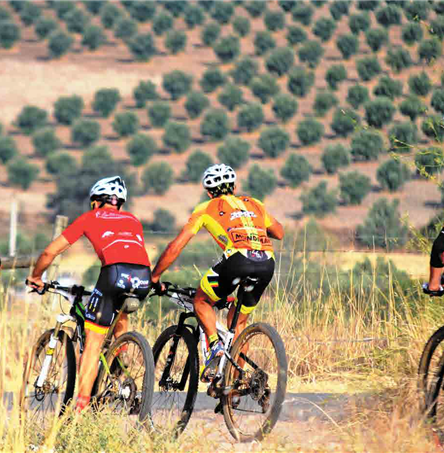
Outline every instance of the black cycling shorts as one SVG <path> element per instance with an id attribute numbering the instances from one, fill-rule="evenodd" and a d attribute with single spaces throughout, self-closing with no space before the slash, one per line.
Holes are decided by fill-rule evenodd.
<path id="1" fill-rule="evenodd" d="M 142 265 L 123 263 L 118 263 L 102 267 L 97 284 L 93 291 L 85 310 L 85 328 L 100 333 L 106 333 L 109 327 L 112 323 L 117 312 L 122 306 L 124 300 L 127 294 L 131 294 L 136 296 L 140 300 L 144 299 L 149 293 L 151 280 L 151 271 L 149 267 Z"/>
<path id="2" fill-rule="evenodd" d="M 214 302 L 227 297 L 237 288 L 240 279 L 247 277 L 257 278 L 258 282 L 252 291 L 242 295 L 242 305 L 241 312 L 245 314 L 251 313 L 258 303 L 264 291 L 273 277 L 275 265 L 273 254 L 269 252 L 252 250 L 243 250 L 235 252 L 232 256 L 223 255 L 221 259 L 205 274 L 201 281 L 200 285 L 202 289 L 209 298 Z"/>

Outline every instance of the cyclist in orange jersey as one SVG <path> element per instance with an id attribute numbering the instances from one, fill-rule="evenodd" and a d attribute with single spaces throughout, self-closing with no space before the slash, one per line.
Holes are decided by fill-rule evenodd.
<path id="1" fill-rule="evenodd" d="M 204 173 L 202 182 L 211 200 L 198 205 L 179 234 L 165 249 L 153 270 L 152 283 L 160 286 L 159 280 L 162 273 L 174 262 L 188 242 L 202 227 L 206 228 L 224 252 L 222 256 L 213 267 L 206 272 L 201 281 L 194 300 L 195 312 L 209 340 L 211 351 L 205 365 L 204 375 L 209 367 L 214 368 L 218 358 L 223 354 L 223 344 L 219 340 L 216 329 L 216 315 L 212 307 L 217 301 L 228 296 L 236 289 L 241 279 L 248 276 L 257 278 L 258 282 L 252 292 L 243 294 L 243 303 L 236 329 L 235 338 L 245 327 L 249 315 L 254 309 L 273 276 L 275 264 L 272 242 L 270 238 L 281 240 L 284 235 L 283 226 L 267 212 L 262 202 L 247 196 L 235 196 L 235 188 L 236 174 L 232 168 L 224 164 L 217 164 L 208 168 Z M 234 315 L 234 304 L 230 309 L 227 321 L 230 326 Z"/>

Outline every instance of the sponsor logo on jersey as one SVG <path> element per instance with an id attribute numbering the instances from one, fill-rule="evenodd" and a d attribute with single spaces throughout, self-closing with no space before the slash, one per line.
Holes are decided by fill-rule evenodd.
<path id="1" fill-rule="evenodd" d="M 95 320 L 95 315 L 91 314 L 87 311 L 85 313 L 86 318 L 93 320 Z"/>
<path id="2" fill-rule="evenodd" d="M 106 232 L 102 234 L 102 238 L 104 238 L 109 237 L 114 235 L 115 233 L 111 231 L 106 231 Z"/>
<path id="3" fill-rule="evenodd" d="M 259 235 L 251 233 L 247 234 L 248 233 L 241 233 L 233 232 L 232 235 L 233 241 L 234 243 L 241 242 L 259 242 L 263 245 L 267 245 L 271 244 L 271 242 L 269 238 L 265 235 Z"/>
<path id="4" fill-rule="evenodd" d="M 218 238 L 220 241 L 221 242 L 225 244 L 229 243 L 228 242 L 228 238 L 224 235 L 222 235 L 222 234 L 218 236 Z"/>
<path id="5" fill-rule="evenodd" d="M 230 217 L 230 221 L 232 221 L 236 219 L 244 217 L 251 218 L 256 218 L 257 216 L 254 212 L 250 211 L 236 211 L 232 212 Z"/>

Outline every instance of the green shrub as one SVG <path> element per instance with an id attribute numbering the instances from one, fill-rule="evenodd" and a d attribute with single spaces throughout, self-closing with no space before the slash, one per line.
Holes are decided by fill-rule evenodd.
<path id="1" fill-rule="evenodd" d="M 127 41 L 127 44 L 131 53 L 135 59 L 135 60 L 144 62 L 148 61 L 156 54 L 157 50 L 155 46 L 155 42 L 152 33 L 146 33 L 144 34 L 138 34 L 133 37 Z"/>
<path id="2" fill-rule="evenodd" d="M 100 138 L 101 130 L 100 124 L 96 121 L 83 119 L 78 119 L 74 124 L 71 131 L 71 142 L 79 144 L 80 147 L 85 148 L 93 144 Z"/>
<path id="3" fill-rule="evenodd" d="M 250 33 L 251 27 L 249 19 L 245 17 L 240 16 L 236 16 L 233 20 L 232 24 L 233 30 L 233 31 L 241 37 L 245 37 L 246 36 Z"/>
<path id="4" fill-rule="evenodd" d="M 338 202 L 336 192 L 332 191 L 328 192 L 327 187 L 327 183 L 322 180 L 319 184 L 301 195 L 300 198 L 302 202 L 302 212 L 306 215 L 312 215 L 319 218 L 323 218 L 329 214 L 335 212 Z"/>
<path id="5" fill-rule="evenodd" d="M 345 205 L 358 205 L 362 203 L 363 199 L 367 196 L 371 189 L 371 183 L 370 178 L 357 171 L 353 171 L 345 174 L 343 173 L 339 175 L 340 197 Z"/>
<path id="6" fill-rule="evenodd" d="M 218 97 L 218 102 L 230 111 L 233 111 L 239 105 L 244 103 L 242 90 L 234 84 L 227 84 L 221 92 Z"/>
<path id="7" fill-rule="evenodd" d="M 423 133 L 434 140 L 439 142 L 443 141 L 444 137 L 444 119 L 439 115 L 431 115 L 423 120 L 421 128 Z"/>
<path id="8" fill-rule="evenodd" d="M 210 103 L 208 99 L 201 91 L 197 91 L 190 92 L 184 105 L 189 117 L 192 119 L 199 117 L 204 110 L 209 107 Z"/>
<path id="9" fill-rule="evenodd" d="M 430 28 L 430 34 L 436 36 L 441 42 L 444 37 L 444 18 L 439 16 L 438 17 L 431 21 Z"/>
<path id="10" fill-rule="evenodd" d="M 320 141 L 324 133 L 324 128 L 323 124 L 312 118 L 308 118 L 299 122 L 297 127 L 296 132 L 300 141 L 304 145 L 311 145 L 316 143 Z"/>
<path id="11" fill-rule="evenodd" d="M 418 133 L 417 126 L 409 122 L 403 122 L 395 125 L 390 129 L 389 133 L 389 137 L 391 146 L 391 150 L 399 152 L 408 152 L 412 149 L 414 145 L 418 143 Z"/>
<path id="12" fill-rule="evenodd" d="M 46 162 L 46 170 L 49 174 L 56 175 L 61 175 L 77 169 L 77 163 L 74 157 L 65 152 L 58 153 L 53 153 L 48 155 Z"/>
<path id="13" fill-rule="evenodd" d="M 432 87 L 432 84 L 430 79 L 426 72 L 422 71 L 421 73 L 410 76 L 408 80 L 408 84 L 411 92 L 412 93 L 419 96 L 426 96 L 430 91 Z"/>
<path id="14" fill-rule="evenodd" d="M 245 181 L 245 185 L 244 189 L 253 197 L 262 200 L 268 195 L 270 195 L 275 190 L 277 183 L 277 179 L 272 169 L 262 169 L 259 165 L 255 164 L 250 167 L 248 175 L 247 181 Z"/>
<path id="15" fill-rule="evenodd" d="M 299 44 L 307 40 L 307 34 L 301 27 L 292 25 L 287 27 L 287 33 L 286 38 L 289 45 L 293 46 Z"/>
<path id="16" fill-rule="evenodd" d="M 21 111 L 16 120 L 16 125 L 21 131 L 23 134 L 30 135 L 40 128 L 46 126 L 47 122 L 47 111 L 35 106 L 25 106 Z"/>
<path id="17" fill-rule="evenodd" d="M 347 1 L 332 1 L 334 2 L 329 2 L 329 9 L 332 16 L 337 22 L 341 19 L 342 15 L 348 15 L 349 7 L 349 2 Z"/>
<path id="18" fill-rule="evenodd" d="M 290 70 L 294 63 L 294 53 L 292 49 L 288 47 L 280 47 L 272 50 L 266 60 L 265 64 L 267 71 L 279 77 L 285 74 Z"/>
<path id="19" fill-rule="evenodd" d="M 362 244 L 372 248 L 377 247 L 381 247 L 390 250 L 401 247 L 406 243 L 408 230 L 407 226 L 403 224 L 398 208 L 399 204 L 399 200 L 394 200 L 390 203 L 386 198 L 380 198 L 371 207 L 363 224 L 357 226 L 357 240 Z"/>
<path id="20" fill-rule="evenodd" d="M 101 22 L 105 29 L 113 29 L 119 20 L 123 19 L 123 13 L 121 8 L 114 3 L 110 2 L 103 6 L 100 16 Z"/>
<path id="21" fill-rule="evenodd" d="M 355 35 L 351 34 L 346 35 L 342 34 L 337 38 L 336 43 L 337 48 L 341 52 L 343 59 L 347 60 L 358 52 L 359 48 L 359 40 Z"/>
<path id="22" fill-rule="evenodd" d="M 56 30 L 49 35 L 48 47 L 48 51 L 51 58 L 56 59 L 61 57 L 69 52 L 75 40 L 68 34 L 62 31 Z"/>
<path id="23" fill-rule="evenodd" d="M 319 38 L 320 38 L 322 42 L 326 42 L 330 40 L 336 28 L 336 24 L 334 20 L 327 18 L 323 17 L 315 22 L 313 29 L 313 34 Z"/>
<path id="24" fill-rule="evenodd" d="M 368 57 L 366 58 L 362 58 L 357 61 L 357 70 L 360 78 L 364 81 L 370 81 L 376 76 L 381 73 L 382 69 L 376 57 Z"/>
<path id="25" fill-rule="evenodd" d="M 100 1 L 90 0 L 92 1 L 85 0 L 87 1 L 82 1 L 88 11 L 89 12 L 94 15 L 98 15 L 100 12 L 103 6 L 107 5 L 107 1 Z"/>
<path id="26" fill-rule="evenodd" d="M 189 129 L 187 125 L 175 122 L 169 121 L 165 127 L 165 132 L 162 138 L 164 144 L 167 148 L 171 148 L 177 153 L 181 153 L 187 150 L 191 143 L 191 138 Z"/>
<path id="27" fill-rule="evenodd" d="M 152 29 L 156 35 L 160 36 L 161 35 L 172 29 L 174 24 L 174 19 L 171 14 L 170 14 L 166 12 L 161 12 L 155 16 L 152 23 Z"/>
<path id="28" fill-rule="evenodd" d="M 302 2 L 295 2 L 295 4 L 291 11 L 292 15 L 294 21 L 299 22 L 306 26 L 310 25 L 314 11 L 314 10 L 311 6 L 307 4 L 303 4 Z"/>
<path id="29" fill-rule="evenodd" d="M 371 24 L 371 22 L 370 17 L 368 13 L 361 13 L 359 14 L 353 14 L 349 16 L 349 26 L 352 33 L 358 35 L 362 30 L 363 32 L 367 31 Z"/>
<path id="30" fill-rule="evenodd" d="M 230 166 L 234 169 L 237 169 L 241 167 L 248 161 L 249 157 L 250 144 L 240 138 L 236 137 L 228 137 L 224 143 L 218 149 L 218 154 L 217 154 L 219 161 L 224 163 Z"/>
<path id="31" fill-rule="evenodd" d="M 402 17 L 400 9 L 394 5 L 388 4 L 388 5 L 377 10 L 375 14 L 378 23 L 385 27 L 389 27 L 393 25 L 400 25 Z"/>
<path id="32" fill-rule="evenodd" d="M 444 89 L 440 88 L 434 91 L 432 95 L 431 101 L 431 105 L 434 110 L 442 114 L 444 114 Z"/>
<path id="33" fill-rule="evenodd" d="M 264 16 L 264 23 L 266 27 L 269 31 L 273 32 L 284 29 L 285 25 L 285 14 L 281 11 L 275 10 L 271 10 L 267 9 Z"/>
<path id="34" fill-rule="evenodd" d="M 424 105 L 418 97 L 414 96 L 410 96 L 399 104 L 399 109 L 402 115 L 408 116 L 412 120 L 410 121 L 415 121 L 416 118 L 427 110 L 426 106 Z"/>
<path id="35" fill-rule="evenodd" d="M 303 182 L 308 181 L 312 172 L 312 168 L 304 156 L 295 154 L 291 154 L 287 159 L 284 165 L 281 169 L 280 175 L 286 180 L 290 187 L 295 188 L 299 186 Z"/>
<path id="36" fill-rule="evenodd" d="M 207 138 L 212 141 L 217 141 L 222 140 L 226 137 L 230 130 L 230 124 L 229 119 L 227 115 L 224 110 L 220 109 L 211 109 L 205 116 L 201 124 L 200 129 L 201 135 Z"/>
<path id="37" fill-rule="evenodd" d="M 197 150 L 188 157 L 186 164 L 186 168 L 183 175 L 186 180 L 192 182 L 197 183 L 201 181 L 204 171 L 213 164 L 213 160 L 208 154 L 201 151 L 201 150 Z"/>
<path id="38" fill-rule="evenodd" d="M 237 124 L 240 129 L 244 129 L 248 132 L 251 132 L 257 129 L 263 124 L 264 118 L 264 114 L 261 105 L 257 103 L 245 105 L 239 109 L 237 116 Z"/>
<path id="39" fill-rule="evenodd" d="M 377 179 L 382 188 L 391 192 L 395 192 L 402 188 L 403 185 L 409 180 L 410 176 L 410 172 L 406 164 L 403 163 L 396 160 L 389 160 L 380 165 L 377 170 Z"/>
<path id="40" fill-rule="evenodd" d="M 47 128 L 39 130 L 33 134 L 32 139 L 33 144 L 35 153 L 41 157 L 45 157 L 49 154 L 61 148 L 62 144 L 60 140 L 55 134 L 54 130 L 50 128 Z"/>
<path id="41" fill-rule="evenodd" d="M 315 68 L 319 65 L 320 60 L 324 53 L 324 49 L 318 41 L 307 41 L 301 45 L 298 52 L 299 60 L 302 62 L 306 62 L 310 68 Z"/>
<path id="42" fill-rule="evenodd" d="M 180 30 L 169 30 L 166 35 L 165 42 L 165 47 L 169 50 L 172 55 L 175 55 L 185 50 L 187 42 L 187 36 L 185 32 Z"/>
<path id="43" fill-rule="evenodd" d="M 159 97 L 156 86 L 152 81 L 146 80 L 148 81 L 140 81 L 138 86 L 133 90 L 133 96 L 136 102 L 136 107 L 141 108 L 145 107 L 147 101 L 156 101 Z"/>
<path id="44" fill-rule="evenodd" d="M 234 6 L 229 2 L 215 2 L 213 7 L 210 13 L 212 18 L 221 24 L 228 24 L 234 12 Z"/>
<path id="45" fill-rule="evenodd" d="M 189 29 L 193 29 L 197 26 L 203 24 L 205 20 L 205 15 L 203 11 L 199 6 L 195 5 L 187 5 L 186 9 L 184 12 L 184 19 L 186 24 Z"/>
<path id="46" fill-rule="evenodd" d="M 90 50 L 95 50 L 101 46 L 106 42 L 106 38 L 102 30 L 99 26 L 90 25 L 85 28 L 82 39 L 82 45 L 87 47 Z"/>
<path id="47" fill-rule="evenodd" d="M 233 71 L 232 69 L 231 75 L 235 83 L 239 85 L 249 85 L 252 78 L 258 74 L 258 63 L 253 59 L 249 57 L 245 57 L 238 60 L 235 64 Z"/>
<path id="48" fill-rule="evenodd" d="M 361 105 L 366 103 L 369 99 L 369 95 L 367 87 L 360 85 L 354 85 L 348 89 L 347 102 L 351 105 L 357 110 Z"/>
<path id="49" fill-rule="evenodd" d="M 357 8 L 361 10 L 366 10 L 368 11 L 373 10 L 379 7 L 381 3 L 379 0 L 361 0 L 357 2 Z"/>
<path id="50" fill-rule="evenodd" d="M 418 2 L 412 1 L 414 2 L 409 2 L 405 4 L 404 8 L 404 12 L 407 18 L 411 21 L 418 21 L 427 19 L 430 7 L 430 5 L 426 2 Z"/>
<path id="51" fill-rule="evenodd" d="M 54 116 L 57 122 L 61 124 L 67 125 L 71 125 L 74 120 L 78 119 L 81 115 L 84 107 L 84 103 L 83 99 L 79 96 L 74 95 L 72 96 L 65 96 L 59 97 L 54 106 Z"/>
<path id="52" fill-rule="evenodd" d="M 95 113 L 99 114 L 102 117 L 108 118 L 115 109 L 118 103 L 121 99 L 121 97 L 118 89 L 113 89 L 103 88 L 105 89 L 100 89 L 95 93 L 93 102 L 92 107 Z"/>
<path id="53" fill-rule="evenodd" d="M 132 165 L 137 166 L 143 165 L 150 159 L 152 155 L 158 152 L 158 147 L 156 142 L 151 136 L 144 134 L 137 134 L 129 141 L 126 147 L 127 154 L 129 155 Z"/>
<path id="54" fill-rule="evenodd" d="M 256 32 L 254 40 L 255 54 L 259 56 L 265 55 L 267 52 L 276 47 L 276 43 L 270 32 L 266 31 L 260 31 Z"/>
<path id="55" fill-rule="evenodd" d="M 71 11 L 76 8 L 76 4 L 73 2 L 67 2 L 55 1 L 53 4 L 53 8 L 56 12 L 57 16 L 59 19 L 63 19 L 65 15 Z M 16 2 L 11 2 L 14 3 Z"/>
<path id="56" fill-rule="evenodd" d="M 326 73 L 325 78 L 330 88 L 334 90 L 337 90 L 338 86 L 339 83 L 347 79 L 347 73 L 345 67 L 341 64 L 337 64 L 339 65 L 334 65 L 329 68 Z"/>
<path id="57" fill-rule="evenodd" d="M 296 3 L 292 0 L 278 0 L 278 4 L 281 9 L 286 12 L 286 13 L 291 11 L 295 4 Z"/>
<path id="58" fill-rule="evenodd" d="M 435 38 L 431 38 L 433 39 L 423 40 L 420 44 L 418 50 L 419 59 L 424 62 L 429 63 L 436 60 L 441 54 L 442 50 L 442 45 L 440 41 Z"/>
<path id="59" fill-rule="evenodd" d="M 313 110 L 314 110 L 317 116 L 321 117 L 325 115 L 333 106 L 337 105 L 338 101 L 336 97 L 332 92 L 328 91 L 318 91 L 316 95 L 315 101 L 313 106 Z"/>
<path id="60" fill-rule="evenodd" d="M 165 126 L 170 117 L 171 113 L 171 109 L 169 104 L 165 102 L 161 101 L 157 101 L 152 104 L 147 110 L 149 119 L 150 119 L 150 123 L 153 128 L 159 128 Z"/>
<path id="61" fill-rule="evenodd" d="M 407 50 L 400 48 L 396 49 L 389 49 L 385 61 L 391 68 L 395 73 L 399 73 L 404 69 L 410 67 L 413 63 L 410 54 Z"/>
<path id="62" fill-rule="evenodd" d="M 365 108 L 366 120 L 369 125 L 376 128 L 380 129 L 385 125 L 392 121 L 396 109 L 390 99 L 382 96 L 367 102 L 364 107 Z"/>
<path id="63" fill-rule="evenodd" d="M 53 32 L 58 29 L 58 23 L 53 19 L 49 17 L 41 17 L 36 21 L 34 30 L 37 36 L 40 40 L 44 40 L 45 39 Z"/>
<path id="64" fill-rule="evenodd" d="M 284 93 L 275 96 L 273 104 L 272 109 L 276 118 L 284 123 L 288 122 L 297 112 L 298 106 L 296 99 L 291 95 Z"/>
<path id="65" fill-rule="evenodd" d="M 266 104 L 270 99 L 278 93 L 280 88 L 276 81 L 275 77 L 269 74 L 262 74 L 251 79 L 250 88 L 255 97 L 256 97 L 260 100 L 262 104 Z"/>
<path id="66" fill-rule="evenodd" d="M 421 24 L 413 22 L 415 23 L 409 23 L 403 26 L 402 31 L 402 38 L 405 43 L 409 46 L 421 41 L 423 37 L 423 32 Z"/>
<path id="67" fill-rule="evenodd" d="M 351 145 L 351 154 L 354 161 L 368 161 L 377 160 L 379 156 L 384 150 L 384 144 L 382 136 L 376 131 L 368 130 L 363 129 L 355 133 L 352 138 Z"/>
<path id="68" fill-rule="evenodd" d="M 387 45 L 389 41 L 389 37 L 387 29 L 381 28 L 376 28 L 368 30 L 365 35 L 367 44 L 373 52 L 378 52 L 383 46 Z"/>
<path id="69" fill-rule="evenodd" d="M 9 162 L 7 166 L 8 179 L 8 183 L 11 185 L 20 187 L 24 190 L 28 189 L 37 177 L 39 173 L 39 167 L 28 162 L 28 160 L 23 157 L 17 157 Z"/>
<path id="70" fill-rule="evenodd" d="M 143 23 L 151 20 L 155 17 L 156 9 L 156 2 L 150 2 L 134 1 L 130 3 L 129 13 L 132 17 L 139 22 Z M 185 6 L 184 2 L 169 2 L 165 3 L 165 7 L 170 8 L 179 7 L 183 8 Z M 170 10 L 171 14 L 175 15 L 175 11 Z M 174 5 L 171 3 L 178 3 L 178 5 Z"/>
<path id="71" fill-rule="evenodd" d="M 78 8 L 73 9 L 64 16 L 64 20 L 66 24 L 68 31 L 72 33 L 82 34 L 87 26 L 90 22 L 90 17 Z"/>
<path id="72" fill-rule="evenodd" d="M 214 91 L 219 87 L 224 85 L 227 81 L 226 75 L 218 68 L 208 68 L 204 73 L 199 83 L 203 91 L 207 93 L 210 93 Z"/>
<path id="73" fill-rule="evenodd" d="M 442 148 L 438 147 L 430 147 L 430 148 L 417 152 L 415 156 L 415 164 L 418 174 L 429 179 L 433 175 L 440 173 L 442 170 L 444 165 L 443 159 L 444 157 Z"/>
<path id="74" fill-rule="evenodd" d="M 221 61 L 223 63 L 231 62 L 239 56 L 240 52 L 240 42 L 238 37 L 230 35 L 221 38 L 213 47 L 213 49 L 216 55 Z"/>
<path id="75" fill-rule="evenodd" d="M 201 35 L 201 39 L 203 44 L 208 47 L 213 45 L 216 42 L 220 35 L 221 28 L 219 24 L 213 22 L 206 25 L 203 29 Z"/>
<path id="76" fill-rule="evenodd" d="M 115 38 L 125 40 L 129 40 L 137 35 L 138 29 L 137 22 L 130 18 L 126 17 L 122 17 L 119 19 L 117 19 L 114 28 L 114 34 Z"/>
<path id="77" fill-rule="evenodd" d="M 402 82 L 393 79 L 388 76 L 382 76 L 379 80 L 372 93 L 376 96 L 385 96 L 393 100 L 394 98 L 402 95 Z"/>
<path id="78" fill-rule="evenodd" d="M 136 134 L 138 132 L 140 125 L 138 117 L 135 113 L 131 112 L 120 112 L 115 115 L 112 124 L 113 129 L 119 137 L 125 137 Z"/>
<path id="79" fill-rule="evenodd" d="M 261 132 L 261 134 L 257 144 L 259 148 L 263 150 L 263 151 L 267 157 L 275 158 L 280 156 L 288 148 L 290 141 L 290 137 L 288 133 L 283 129 L 279 127 L 275 126 L 274 127 L 270 127 Z"/>
<path id="80" fill-rule="evenodd" d="M 308 71 L 303 67 L 294 67 L 289 73 L 287 83 L 288 90 L 294 95 L 298 97 L 305 97 L 309 92 L 314 83 L 314 73 Z"/>
<path id="81" fill-rule="evenodd" d="M 170 94 L 172 100 L 176 100 L 182 97 L 190 91 L 192 85 L 193 77 L 182 71 L 178 70 L 175 70 L 164 75 L 162 84 L 163 88 L 166 92 Z"/>
<path id="82" fill-rule="evenodd" d="M 262 15 L 262 13 L 266 10 L 266 6 L 267 8 L 266 2 L 260 2 L 253 0 L 247 0 L 242 2 L 242 5 L 245 9 L 250 15 L 251 17 L 256 18 Z"/>
<path id="83" fill-rule="evenodd" d="M 166 193 L 174 181 L 174 176 L 173 171 L 171 167 L 168 163 L 164 162 L 160 162 L 158 163 L 154 163 L 150 165 L 143 171 L 142 176 L 142 180 L 145 193 L 152 192 L 157 195 L 162 195 Z"/>
<path id="84" fill-rule="evenodd" d="M 343 145 L 339 144 L 335 145 L 329 145 L 325 148 L 321 158 L 326 173 L 331 175 L 336 173 L 340 167 L 345 167 L 349 165 L 351 160 L 350 151 L 346 149 Z"/>
<path id="85" fill-rule="evenodd" d="M 350 134 L 359 126 L 360 122 L 360 118 L 358 114 L 354 110 L 342 108 L 338 108 L 333 115 L 333 119 L 331 125 L 332 130 L 340 137 L 346 137 Z"/>
<path id="86" fill-rule="evenodd" d="M 174 215 L 169 211 L 163 208 L 159 208 L 154 211 L 154 216 L 153 221 L 149 225 L 149 229 L 156 233 L 164 232 L 162 233 L 168 232 L 170 233 L 175 231 L 176 227 L 176 219 Z"/>
<path id="87" fill-rule="evenodd" d="M 3 21 L 8 21 L 12 19 L 11 13 L 4 7 L 2 6 L 0 6 L 0 22 Z"/>
<path id="88" fill-rule="evenodd" d="M 4 164 L 6 163 L 15 157 L 18 153 L 18 149 L 16 144 L 12 137 L 8 136 L 0 136 L 0 161 Z"/>
<path id="89" fill-rule="evenodd" d="M 20 12 L 20 18 L 22 22 L 25 26 L 29 26 L 33 24 L 38 20 L 41 15 L 42 10 L 41 9 L 37 4 L 29 2 L 25 2 L 24 6 L 23 7 Z"/>

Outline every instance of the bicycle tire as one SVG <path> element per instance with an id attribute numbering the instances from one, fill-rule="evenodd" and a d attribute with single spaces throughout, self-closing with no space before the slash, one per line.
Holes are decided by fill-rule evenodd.
<path id="1" fill-rule="evenodd" d="M 62 382 L 66 382 L 65 392 L 62 399 L 60 399 L 60 386 L 56 384 L 63 379 L 56 379 L 61 368 L 54 374 L 50 373 L 54 368 L 49 369 L 48 376 L 43 387 L 47 389 L 39 392 L 35 398 L 38 402 L 40 407 L 35 410 L 31 407 L 28 407 L 27 400 L 32 398 L 32 393 L 29 393 L 31 389 L 35 389 L 34 384 L 42 366 L 46 348 L 54 331 L 54 328 L 43 333 L 32 348 L 31 354 L 26 363 L 24 373 L 22 386 L 20 394 L 20 406 L 23 413 L 27 413 L 34 411 L 36 416 L 40 413 L 42 418 L 41 421 L 44 425 L 45 401 L 49 395 L 50 408 L 55 410 L 60 403 L 60 409 L 59 416 L 62 415 L 66 407 L 73 398 L 76 379 L 76 362 L 75 353 L 71 338 L 65 331 L 60 330 L 58 334 L 58 342 L 53 356 L 57 361 L 59 357 L 59 352 L 63 354 L 63 361 L 66 357 L 66 379 Z M 56 405 L 52 400 L 52 396 L 55 396 Z M 57 350 L 58 345 L 62 345 L 61 349 Z M 42 359 L 39 357 L 43 353 Z"/>
<path id="2" fill-rule="evenodd" d="M 444 352 L 439 361 L 439 370 L 435 374 L 433 382 L 432 381 L 426 396 L 425 405 L 425 414 L 429 421 L 431 421 L 434 425 L 435 430 L 442 436 L 444 429 L 444 401 L 440 401 L 440 395 L 444 390 L 443 386 L 444 374 Z"/>
<path id="3" fill-rule="evenodd" d="M 136 332 L 127 332 L 119 337 L 110 347 L 105 358 L 111 373 L 111 375 L 103 365 L 100 369 L 96 384 L 95 404 L 99 406 L 110 403 L 115 404 L 116 411 L 120 401 L 123 411 L 130 415 L 137 415 L 138 421 L 144 425 L 149 419 L 153 394 L 153 389 L 154 363 L 152 351 L 147 340 L 140 334 Z M 119 356 L 125 344 L 129 345 L 131 343 L 139 349 L 140 353 L 134 358 L 134 352 L 127 352 L 128 356 L 132 356 L 132 360 L 136 360 L 140 357 L 143 362 L 144 370 L 143 375 L 136 382 L 137 374 L 133 378 L 128 370 L 132 369 L 128 363 L 122 368 L 117 361 L 117 356 Z M 118 391 L 115 391 L 114 384 L 119 380 Z M 114 390 L 109 390 L 111 385 Z M 124 351 L 129 351 L 128 347 Z M 142 368 L 140 365 L 138 371 Z"/>
<path id="4" fill-rule="evenodd" d="M 282 340 L 277 331 L 271 326 L 265 323 L 255 323 L 243 330 L 233 345 L 231 352 L 231 357 L 236 361 L 242 351 L 251 339 L 260 334 L 265 335 L 270 341 L 275 353 L 277 362 L 277 369 L 274 377 L 277 383 L 272 404 L 269 403 L 271 396 L 271 389 L 266 394 L 266 390 L 271 374 L 266 374 L 264 379 L 265 385 L 262 394 L 256 402 L 255 396 L 251 396 L 253 391 L 249 394 L 241 397 L 235 408 L 233 399 L 234 390 L 230 390 L 228 394 L 222 396 L 221 400 L 225 422 L 230 433 L 237 441 L 244 442 L 250 442 L 254 440 L 260 440 L 272 430 L 278 420 L 286 394 L 287 376 L 288 364 L 284 345 Z M 259 413 L 261 412 L 247 411 L 241 407 L 247 405 L 251 399 L 255 401 L 256 406 L 260 406 L 259 400 L 268 397 L 268 407 L 264 413 L 265 417 L 256 430 L 250 420 L 247 420 L 246 426 L 252 428 L 253 432 L 246 432 L 239 426 L 239 422 L 234 418 L 235 411 L 242 412 Z M 224 371 L 223 382 L 224 389 L 230 388 L 234 389 L 233 373 L 236 368 L 228 361 Z M 270 358 L 270 352 L 261 351 L 257 347 L 258 355 L 262 354 L 264 358 Z M 251 357 L 256 358 L 253 351 L 245 353 L 244 357 L 251 361 Z M 264 401 L 261 411 L 263 411 L 266 404 Z M 252 377 L 249 384 L 251 390 Z M 252 371 L 253 376 L 256 371 Z M 241 398 L 247 398 L 242 401 Z"/>
<path id="5" fill-rule="evenodd" d="M 172 429 L 173 433 L 176 437 L 182 433 L 188 423 L 193 411 L 198 391 L 199 365 L 198 352 L 196 340 L 187 328 L 178 329 L 178 326 L 170 326 L 162 332 L 156 341 L 153 348 L 155 367 L 155 373 L 154 396 L 152 410 L 152 419 L 154 427 L 156 428 L 156 413 L 160 416 L 164 423 L 166 420 L 159 411 L 165 410 L 161 404 L 162 398 L 169 390 L 159 385 L 165 369 L 164 366 L 162 351 L 166 351 L 166 358 L 170 352 L 163 348 L 167 348 L 171 340 L 177 337 L 183 341 L 187 351 L 186 362 L 181 369 L 186 373 L 184 382 L 183 383 L 184 375 L 182 374 L 176 383 L 181 383 L 185 387 L 188 382 L 188 388 L 183 403 L 180 400 L 180 394 L 178 397 L 178 420 L 173 424 Z M 168 410 L 170 418 L 174 408 L 169 408 Z M 173 393 L 178 391 L 172 388 Z M 173 364 L 176 357 L 173 357 Z M 176 384 L 173 381 L 171 385 Z M 174 404 L 174 396 L 172 399 Z"/>
<path id="6" fill-rule="evenodd" d="M 435 353 L 439 346 L 444 340 L 444 326 L 433 333 L 427 342 L 423 350 L 418 367 L 418 388 L 421 398 L 422 409 L 425 411 L 429 408 L 429 404 L 433 399 L 430 398 L 429 393 L 432 390 L 433 384 L 432 380 L 436 378 L 437 373 L 439 373 L 439 361 L 442 354 L 435 354 Z M 432 365 L 432 361 L 436 362 L 437 360 L 438 365 Z"/>

